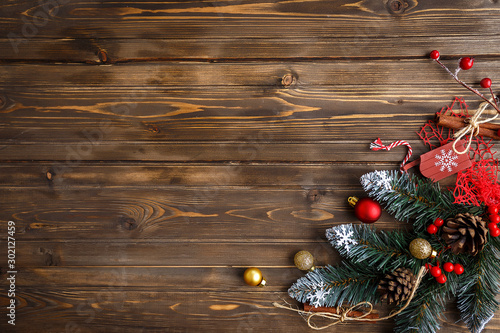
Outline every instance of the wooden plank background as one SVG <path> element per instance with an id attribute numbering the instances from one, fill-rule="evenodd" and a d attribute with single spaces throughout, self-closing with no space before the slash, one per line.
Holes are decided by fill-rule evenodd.
<path id="1" fill-rule="evenodd" d="M 440 1 L 392 0 L 295 0 L 153 1 L 7 0 L 0 4 L 0 214 L 1 332 L 306 332 L 306 324 L 300 316 L 271 307 L 273 301 L 290 300 L 285 291 L 302 273 L 293 266 L 293 254 L 302 248 L 313 253 L 319 265 L 339 263 L 339 258 L 326 241 L 323 231 L 335 224 L 357 221 L 345 200 L 349 195 L 363 195 L 358 177 L 375 169 L 396 169 L 406 152 L 403 148 L 383 153 L 369 152 L 369 143 L 379 136 L 385 141 L 406 139 L 413 145 L 416 156 L 427 151 L 414 132 L 456 96 L 464 96 L 472 108 L 479 102 L 427 58 L 431 49 L 440 49 L 444 62 L 452 64 L 463 55 L 477 58 L 474 68 L 460 76 L 475 85 L 485 76 L 500 82 L 499 3 L 495 0 L 444 0 Z M 16 327 L 8 326 L 5 314 L 7 303 L 7 221 L 16 222 L 17 310 Z M 394 324 L 388 323 L 338 325 L 331 332 L 391 332 Z M 247 266 L 259 266 L 268 280 L 267 288 L 253 288 L 243 284 L 242 273 Z M 468 332 L 461 323 L 455 306 L 451 303 L 441 332 Z M 386 229 L 406 227 L 385 213 L 376 226 Z M 500 332 L 500 319 L 496 316 L 483 332 Z"/>

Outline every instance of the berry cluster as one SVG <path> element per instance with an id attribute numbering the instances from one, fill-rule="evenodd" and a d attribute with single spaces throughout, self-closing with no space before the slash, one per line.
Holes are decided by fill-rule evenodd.
<path id="1" fill-rule="evenodd" d="M 458 275 L 460 275 L 464 273 L 464 269 L 462 265 L 458 263 L 454 264 L 450 262 L 446 262 L 443 266 L 443 270 L 439 267 L 439 263 L 438 261 L 437 266 L 433 266 L 430 264 L 426 264 L 426 268 L 430 270 L 430 274 L 435 278 L 438 283 L 442 284 L 446 283 L 447 279 L 446 275 L 442 272 L 444 271 L 449 273 L 453 272 Z"/>
<path id="2" fill-rule="evenodd" d="M 496 237 L 500 236 L 500 228 L 498 227 L 498 223 L 500 223 L 499 207 L 495 206 L 489 206 L 488 209 L 490 223 L 488 225 L 489 230 L 492 237 Z"/>
<path id="3" fill-rule="evenodd" d="M 430 234 L 436 234 L 438 230 L 439 227 L 443 226 L 444 222 L 445 221 L 441 218 L 436 218 L 433 224 L 432 224 L 427 227 L 427 232 Z M 500 232 L 500 229 L 499 230 Z"/>

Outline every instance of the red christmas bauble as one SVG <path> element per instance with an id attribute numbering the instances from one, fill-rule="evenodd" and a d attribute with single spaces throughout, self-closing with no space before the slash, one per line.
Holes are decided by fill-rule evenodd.
<path id="1" fill-rule="evenodd" d="M 382 213 L 382 209 L 379 203 L 370 198 L 366 197 L 366 198 L 359 199 L 356 203 L 354 207 L 354 211 L 356 216 L 361 222 L 366 223 L 373 223 L 377 221 L 380 217 Z"/>

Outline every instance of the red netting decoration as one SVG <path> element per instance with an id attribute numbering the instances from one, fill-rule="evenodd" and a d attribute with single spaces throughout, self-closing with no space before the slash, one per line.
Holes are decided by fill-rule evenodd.
<path id="1" fill-rule="evenodd" d="M 492 150 L 493 145 L 492 140 L 485 141 L 482 136 L 475 136 L 470 151 L 470 156 L 472 160 L 472 167 L 458 173 L 453 194 L 455 199 L 455 203 L 477 206 L 484 204 L 487 206 L 500 206 L 499 161 L 494 158 Z M 417 134 L 430 149 L 433 149 L 446 144 L 454 140 L 453 137 L 455 130 L 446 128 L 439 126 L 433 121 L 428 121 Z M 455 116 L 461 118 L 469 118 L 470 116 L 467 109 L 467 105 L 462 98 L 457 97 L 450 106 L 441 109 L 437 114 L 445 114 Z M 459 111 L 454 110 L 458 103 Z"/>

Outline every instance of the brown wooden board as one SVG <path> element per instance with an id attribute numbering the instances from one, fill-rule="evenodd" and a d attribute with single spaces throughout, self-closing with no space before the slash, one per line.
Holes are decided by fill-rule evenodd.
<path id="1" fill-rule="evenodd" d="M 436 94 L 450 94 L 449 89 L 459 90 L 472 97 L 471 93 L 456 84 L 446 72 L 428 58 L 419 57 L 418 59 L 367 59 L 363 61 L 354 59 L 344 59 L 305 62 L 295 61 L 284 62 L 278 60 L 260 63 L 255 61 L 213 63 L 207 62 L 186 62 L 182 61 L 135 63 L 100 65 L 78 64 L 25 64 L 21 63 L 3 64 L 0 67 L 1 82 L 0 87 L 7 92 L 30 92 L 34 87 L 43 89 L 40 93 L 53 93 L 52 87 L 65 92 L 74 91 L 94 93 L 98 89 L 86 91 L 81 88 L 101 87 L 101 92 L 108 92 L 103 87 L 124 87 L 154 90 L 153 88 L 168 88 L 179 96 L 182 87 L 196 88 L 203 87 L 205 93 L 210 92 L 206 87 L 238 87 L 240 93 L 244 92 L 248 87 L 265 86 L 258 97 L 265 97 L 265 93 L 308 94 L 308 87 L 318 88 L 322 86 L 342 86 L 341 92 L 350 91 L 350 99 L 362 98 L 371 92 L 385 93 L 386 98 L 403 93 L 417 94 L 413 87 L 420 86 L 428 92 L 433 86 Z M 473 71 L 463 72 L 459 75 L 463 80 L 477 85 L 484 75 L 491 76 L 491 80 L 500 79 L 499 73 L 494 70 L 496 62 L 493 58 L 476 62 Z M 142 97 L 135 95 L 127 96 L 127 92 L 113 89 L 110 94 L 120 93 L 121 99 L 127 100 Z M 289 85 L 283 86 L 282 78 L 288 74 L 296 79 Z M 458 59 L 445 61 L 454 70 Z M 325 96 L 315 96 L 331 99 L 329 94 Z M 247 97 L 251 99 L 257 97 L 253 94 Z M 408 93 L 408 86 L 412 88 Z"/>
<path id="2" fill-rule="evenodd" d="M 269 1 L 248 1 L 234 0 L 221 2 L 203 1 L 172 1 L 158 2 L 144 1 L 106 2 L 75 0 L 58 0 L 59 5 L 42 7 L 37 1 L 8 2 L 1 5 L 0 18 L 4 31 L 13 33 L 12 38 L 19 36 L 27 39 L 44 37 L 55 38 L 78 38 L 87 40 L 88 46 L 102 38 L 156 38 L 160 39 L 219 38 L 231 39 L 272 37 L 286 39 L 295 37 L 310 38 L 332 37 L 338 34 L 353 38 L 369 35 L 411 38 L 415 36 L 455 36 L 472 32 L 476 35 L 492 35 L 498 19 L 496 3 L 489 1 L 448 0 L 437 3 L 424 3 L 413 0 L 397 3 L 372 0 L 360 2 L 338 1 L 334 3 L 326 0 L 281 2 Z"/>
<path id="3" fill-rule="evenodd" d="M 428 45 L 439 45 L 444 57 L 452 61 L 460 58 L 462 54 L 473 52 L 478 59 L 484 59 L 497 55 L 500 51 L 496 45 L 491 43 L 491 37 L 486 34 L 482 35 L 463 30 L 460 35 L 455 34 L 436 36 L 415 36 L 411 38 L 401 38 L 397 36 L 382 36 L 378 30 L 376 22 L 359 19 L 358 25 L 361 35 L 355 37 L 347 36 L 352 32 L 347 31 L 326 37 L 300 37 L 301 29 L 295 29 L 296 35 L 282 40 L 278 37 L 242 38 L 231 39 L 214 36 L 203 38 L 194 35 L 188 39 L 162 38 L 153 38 L 146 36 L 140 39 L 112 38 L 85 38 L 79 35 L 78 31 L 73 31 L 74 36 L 56 40 L 44 37 L 40 38 L 36 36 L 18 44 L 17 39 L 0 38 L 0 62 L 71 63 L 100 64 L 159 61 L 223 62 L 252 60 L 262 62 L 281 60 L 310 61 L 333 61 L 346 58 L 355 59 L 385 58 L 396 59 L 403 57 L 425 59 L 429 52 Z M 442 22 L 454 23 L 458 19 L 442 16 Z M 432 23 L 423 18 L 420 24 Z M 443 41 L 457 44 L 452 46 Z M 483 48 L 486 43 L 490 48 Z"/>
<path id="4" fill-rule="evenodd" d="M 113 161 L 118 155 L 122 161 L 139 161 L 152 162 L 156 161 L 201 163 L 206 162 L 224 162 L 229 163 L 236 160 L 246 163 L 255 162 L 300 162 L 304 163 L 325 162 L 398 162 L 402 160 L 406 154 L 405 148 L 397 149 L 382 153 L 366 152 L 369 143 L 364 143 L 349 141 L 323 141 L 304 143 L 298 143 L 273 142 L 261 135 L 257 134 L 254 139 L 243 141 L 201 142 L 181 142 L 175 141 L 159 142 L 155 141 L 131 142 L 115 140 L 115 142 L 104 141 L 92 144 L 93 137 L 98 140 L 100 137 L 97 132 L 89 138 L 81 141 L 63 143 L 37 142 L 21 142 L 17 139 L 7 140 L 1 148 L 0 158 L 5 162 L 16 162 L 30 160 L 48 161 L 53 160 L 65 161 L 73 152 L 77 152 L 82 161 Z M 419 141 L 410 141 L 415 157 L 429 150 Z M 52 147 L 50 151 L 43 149 L 48 145 Z M 389 144 L 391 137 L 387 136 Z"/>
<path id="5" fill-rule="evenodd" d="M 116 240 L 125 240 L 133 242 L 151 241 L 155 244 L 163 242 L 174 243 L 182 247 L 183 243 L 190 244 L 194 242 L 242 242 L 293 243 L 302 244 L 310 240 L 327 248 L 331 247 L 325 241 L 325 229 L 339 223 L 357 222 L 353 210 L 348 204 L 346 198 L 351 195 L 363 196 L 359 187 L 306 185 L 287 188 L 283 186 L 262 188 L 233 186 L 185 186 L 180 187 L 136 188 L 111 187 L 88 189 L 73 186 L 69 189 L 62 187 L 2 189 L 3 197 L 0 207 L 0 227 L 5 229 L 9 220 L 16 220 L 17 232 L 23 240 L 90 240 L 107 243 Z M 392 229 L 406 226 L 396 224 L 391 216 L 384 213 L 379 222 L 381 228 Z M 3 234 L 1 239 L 7 239 Z"/>
<path id="6" fill-rule="evenodd" d="M 75 159 L 67 161 L 11 163 L 0 165 L 0 181 L 1 187 L 29 187 L 44 187 L 55 191 L 81 188 L 128 187 L 159 188 L 172 185 L 181 186 L 209 185 L 224 186 L 271 186 L 281 188 L 292 186 L 322 187 L 327 186 L 359 187 L 359 177 L 365 173 L 378 169 L 388 169 L 396 167 L 398 163 L 387 164 L 377 163 L 366 163 L 362 164 L 340 163 L 282 163 L 278 164 L 262 163 L 231 163 L 215 164 L 203 163 L 197 164 L 167 163 L 129 163 L 125 165 L 119 162 L 101 163 L 95 163 L 81 162 Z M 51 175 L 49 180 L 47 172 Z"/>
<path id="7" fill-rule="evenodd" d="M 273 301 L 287 298 L 286 292 L 272 292 L 245 288 L 245 292 L 211 292 L 203 291 L 193 292 L 187 291 L 177 292 L 158 287 L 147 289 L 125 288 L 111 284 L 100 288 L 86 288 L 64 287 L 58 288 L 46 287 L 43 291 L 37 288 L 28 288 L 20 294 L 22 307 L 20 311 L 18 331 L 28 331 L 35 325 L 40 331 L 64 332 L 69 329 L 84 333 L 103 332 L 133 332 L 174 332 L 213 331 L 215 322 L 221 322 L 218 332 L 243 332 L 259 330 L 269 332 L 283 332 L 283 325 L 287 325 L 286 332 L 303 332 L 305 323 L 301 317 L 291 313 L 287 313 L 270 305 Z M 392 325 L 388 322 L 373 325 L 356 324 L 336 327 L 336 332 L 350 332 L 355 329 L 372 333 L 390 330 Z M 1 295 L 0 300 L 2 306 L 8 300 Z"/>
<path id="8" fill-rule="evenodd" d="M 495 0 L 448 0 L 429 2 L 411 0 L 313 1 L 230 0 L 224 1 L 160 1 L 4 0 L 0 5 L 0 332 L 74 333 L 121 332 L 306 332 L 308 324 L 297 314 L 273 307 L 271 302 L 292 302 L 286 291 L 303 273 L 293 266 L 293 255 L 299 250 L 312 251 L 319 265 L 336 264 L 341 260 L 325 238 L 325 229 L 341 223 L 359 223 L 346 199 L 349 195 L 364 196 L 358 178 L 366 172 L 383 169 L 396 170 L 407 152 L 404 146 L 385 152 L 371 152 L 368 145 L 378 137 L 388 144 L 400 138 L 411 142 L 415 158 L 428 151 L 415 132 L 457 96 L 463 96 L 473 111 L 480 102 L 427 57 L 431 49 L 440 49 L 443 61 L 453 70 L 460 56 L 476 56 L 474 67 L 459 76 L 477 89 L 483 76 L 492 78 L 494 92 L 500 79 L 499 7 Z M 9 221 L 15 221 L 17 326 L 7 324 L 8 287 L 7 245 Z M 374 324 L 356 323 L 338 325 L 326 331 L 380 333 L 393 331 L 393 321 Z M 245 285 L 241 275 L 248 266 L 260 267 L 269 284 L 263 289 Z M 466 332 L 455 305 L 449 305 L 441 333 Z M 386 230 L 410 227 L 385 213 L 374 226 Z M 500 332 L 500 320 L 497 314 L 482 333 Z M 394 307 L 377 305 L 377 311 L 388 314 Z M 453 186 L 453 176 L 440 183 Z"/>

